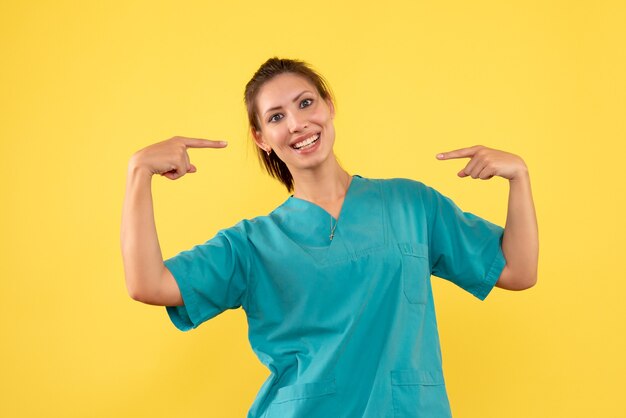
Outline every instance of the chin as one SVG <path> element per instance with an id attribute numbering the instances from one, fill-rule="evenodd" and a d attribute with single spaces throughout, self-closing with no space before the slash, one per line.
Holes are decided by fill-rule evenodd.
<path id="1" fill-rule="evenodd" d="M 299 169 L 302 170 L 310 170 L 317 169 L 323 167 L 332 159 L 334 154 L 331 152 L 324 155 L 320 154 L 310 157 L 314 157 L 306 161 L 297 161 L 294 167 L 297 171 Z"/>

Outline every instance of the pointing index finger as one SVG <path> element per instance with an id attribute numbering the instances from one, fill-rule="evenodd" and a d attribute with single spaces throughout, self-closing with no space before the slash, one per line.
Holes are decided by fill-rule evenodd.
<path id="1" fill-rule="evenodd" d="M 459 158 L 466 158 L 471 157 L 475 154 L 479 147 L 480 146 L 472 146 L 474 147 L 463 148 L 443 153 L 437 154 L 436 158 L 441 160 Z"/>
<path id="2" fill-rule="evenodd" d="M 227 146 L 227 141 L 217 141 L 199 138 L 180 137 L 187 148 L 223 148 Z"/>

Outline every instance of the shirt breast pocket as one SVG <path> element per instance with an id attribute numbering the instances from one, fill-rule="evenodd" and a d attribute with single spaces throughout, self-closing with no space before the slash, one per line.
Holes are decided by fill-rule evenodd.
<path id="1" fill-rule="evenodd" d="M 428 255 L 428 247 L 426 244 L 412 243 L 400 243 L 399 246 L 402 258 L 402 283 L 403 291 L 409 303 L 414 304 L 425 304 L 427 300 L 428 289 L 427 285 L 430 277 L 430 269 Z"/>

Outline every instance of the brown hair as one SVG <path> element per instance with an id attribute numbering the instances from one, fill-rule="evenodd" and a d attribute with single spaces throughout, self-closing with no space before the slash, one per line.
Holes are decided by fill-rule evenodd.
<path id="1" fill-rule="evenodd" d="M 256 98 L 262 86 L 268 81 L 280 74 L 291 73 L 302 76 L 315 86 L 320 96 L 325 100 L 329 99 L 334 103 L 334 98 L 327 82 L 322 75 L 312 69 L 310 65 L 303 61 L 291 59 L 281 59 L 274 57 L 267 60 L 256 72 L 247 84 L 245 89 L 244 100 L 246 105 L 250 130 L 261 131 L 261 128 L 257 113 Z M 293 178 L 285 163 L 273 151 L 268 155 L 259 147 L 256 146 L 260 162 L 271 176 L 283 183 L 289 192 L 293 192 Z"/>

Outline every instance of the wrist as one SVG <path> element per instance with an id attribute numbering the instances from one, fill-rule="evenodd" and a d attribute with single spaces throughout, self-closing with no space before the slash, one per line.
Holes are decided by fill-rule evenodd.
<path id="1" fill-rule="evenodd" d="M 128 175 L 134 177 L 138 177 L 150 179 L 154 173 L 147 167 L 142 165 L 137 162 L 134 156 L 130 160 L 128 167 Z"/>
<path id="2" fill-rule="evenodd" d="M 514 172 L 512 177 L 508 179 L 512 182 L 528 181 L 529 179 L 529 171 L 527 167 L 523 162 L 522 165 Z"/>

